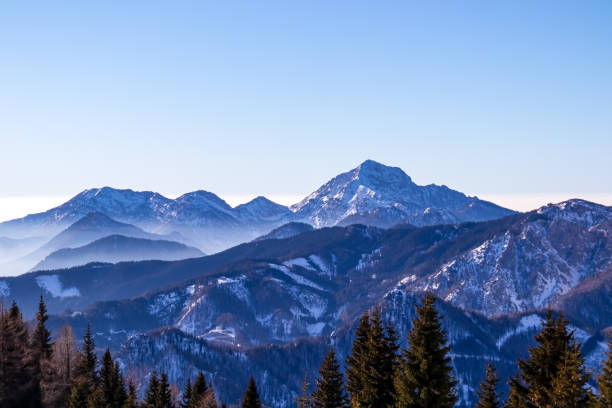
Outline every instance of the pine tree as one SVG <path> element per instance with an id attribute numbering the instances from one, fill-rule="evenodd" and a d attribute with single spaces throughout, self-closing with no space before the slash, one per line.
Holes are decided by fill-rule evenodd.
<path id="1" fill-rule="evenodd" d="M 110 408 L 110 404 L 108 404 L 105 398 L 103 388 L 100 386 L 95 388 L 93 392 L 89 395 L 87 403 L 87 408 Z"/>
<path id="2" fill-rule="evenodd" d="M 510 378 L 508 382 L 509 388 L 508 400 L 505 407 L 510 408 L 530 408 L 525 397 L 527 393 L 527 389 L 522 385 L 520 380 L 518 372 L 516 375 Z"/>
<path id="3" fill-rule="evenodd" d="M 559 395 L 564 392 L 560 387 L 567 383 L 568 379 L 562 377 L 566 374 L 573 376 L 578 380 L 577 387 L 583 388 L 581 384 L 583 378 L 580 372 L 584 373 L 579 345 L 574 341 L 573 332 L 569 332 L 567 328 L 569 322 L 563 319 L 562 314 L 555 320 L 552 311 L 548 311 L 542 329 L 535 337 L 538 345 L 529 349 L 529 360 L 518 360 L 519 374 L 510 380 L 510 395 L 508 407 L 514 408 L 527 406 L 536 408 L 553 406 L 553 399 L 560 399 Z M 571 373 L 562 373 L 565 369 L 574 371 Z M 569 392 L 576 395 L 581 391 L 576 390 Z M 558 394 L 555 398 L 554 388 L 556 385 Z"/>
<path id="4" fill-rule="evenodd" d="M 218 408 L 218 403 L 217 405 L 216 397 L 212 388 L 209 388 L 205 393 L 205 394 L 201 396 L 196 405 L 195 408 Z"/>
<path id="5" fill-rule="evenodd" d="M 252 376 L 251 376 L 246 390 L 242 399 L 241 408 L 261 408 L 262 406 L 254 379 Z"/>
<path id="6" fill-rule="evenodd" d="M 0 406 L 9 408 L 18 407 L 36 407 L 41 404 L 39 381 L 33 377 L 35 361 L 31 357 L 28 350 L 29 334 L 17 304 L 14 301 L 11 307 L 7 312 L 3 307 L 0 316 L 0 365 Z"/>
<path id="7" fill-rule="evenodd" d="M 497 386 L 499 382 L 499 378 L 493 365 L 490 361 L 487 365 L 485 378 L 480 385 L 480 389 L 477 393 L 479 400 L 476 405 L 476 408 L 501 408 L 497 393 Z"/>
<path id="8" fill-rule="evenodd" d="M 50 359 L 52 352 L 52 348 L 51 335 L 49 331 L 46 327 L 46 323 L 48 319 L 47 309 L 41 294 L 38 311 L 36 317 L 37 323 L 32 336 L 31 346 L 34 354 L 37 359 Z"/>
<path id="9" fill-rule="evenodd" d="M 113 372 L 113 402 L 112 406 L 117 408 L 121 408 L 124 404 L 127 398 L 124 380 L 120 370 L 119 364 L 115 362 Z"/>
<path id="10" fill-rule="evenodd" d="M 100 371 L 100 384 L 102 388 L 104 394 L 104 398 L 111 408 L 116 408 L 115 399 L 116 386 L 114 376 L 114 363 L 109 349 L 107 348 L 103 356 L 102 361 L 102 365 Z"/>
<path id="11" fill-rule="evenodd" d="M 127 397 L 122 407 L 123 408 L 138 408 L 138 400 L 137 396 L 136 387 L 131 378 L 128 383 L 128 388 Z"/>
<path id="12" fill-rule="evenodd" d="M 87 408 L 88 404 L 88 398 L 90 393 L 87 385 L 83 382 L 78 382 L 72 386 L 71 393 L 70 397 L 67 404 L 68 408 Z"/>
<path id="13" fill-rule="evenodd" d="M 392 405 L 394 392 L 393 378 L 397 363 L 397 338 L 393 329 L 388 323 L 384 328 L 380 312 L 376 307 L 371 315 L 366 311 L 362 316 L 358 327 L 356 331 L 351 353 L 347 358 L 347 384 L 346 388 L 349 393 L 351 405 L 361 407 L 386 407 Z"/>
<path id="14" fill-rule="evenodd" d="M 195 404 L 199 398 L 205 394 L 208 389 L 208 386 L 206 382 L 206 379 L 202 371 L 199 371 L 193 384 L 192 389 L 192 399 Z"/>
<path id="15" fill-rule="evenodd" d="M 159 381 L 158 403 L 157 408 L 175 408 L 172 400 L 172 396 L 169 385 L 168 380 L 167 374 L 162 372 L 160 382 Z"/>
<path id="16" fill-rule="evenodd" d="M 597 406 L 600 408 L 612 408 L 612 340 L 608 344 L 608 349 L 607 358 L 603 365 L 601 372 L 597 378 L 597 382 L 599 390 L 599 396 L 597 402 Z"/>
<path id="17" fill-rule="evenodd" d="M 551 384 L 552 388 L 551 400 L 554 406 L 560 408 L 576 408 L 589 406 L 593 401 L 593 396 L 586 387 L 591 374 L 585 372 L 584 362 L 584 358 L 582 358 L 579 344 L 575 342 L 571 344 L 567 354 L 562 357 L 558 364 L 557 375 L 553 380 Z"/>
<path id="18" fill-rule="evenodd" d="M 417 316 L 413 321 L 413 326 L 408 336 L 409 348 L 403 350 L 395 381 L 396 389 L 396 407 L 400 408 L 409 407 L 431 407 L 448 408 L 453 407 L 457 400 L 455 387 L 456 382 L 452 373 L 451 359 L 447 356 L 450 350 L 445 333 L 441 326 L 440 319 L 434 305 L 436 299 L 428 292 L 423 299 L 423 305 L 417 308 Z"/>
<path id="19" fill-rule="evenodd" d="M 148 386 L 144 402 L 144 408 L 157 408 L 159 407 L 158 403 L 159 399 L 159 385 L 160 385 L 157 372 L 153 371 L 150 377 Z"/>
<path id="20" fill-rule="evenodd" d="M 75 371 L 74 375 L 76 379 L 86 382 L 89 386 L 93 387 L 97 380 L 96 368 L 97 362 L 97 357 L 95 353 L 95 344 L 91 334 L 91 326 L 88 324 L 83 340 L 82 350 L 76 362 Z"/>
<path id="21" fill-rule="evenodd" d="M 346 370 L 347 382 L 346 388 L 350 397 L 351 405 L 355 407 L 367 406 L 362 402 L 368 400 L 365 394 L 366 380 L 365 375 L 369 370 L 369 347 L 370 317 L 367 311 L 361 316 L 358 327 L 355 333 L 355 338 L 352 344 L 351 354 L 347 357 L 346 362 L 347 366 Z"/>
<path id="22" fill-rule="evenodd" d="M 316 387 L 312 394 L 312 406 L 315 408 L 344 408 L 349 406 L 347 397 L 343 388 L 343 377 L 336 359 L 333 349 L 330 350 L 325 358 L 319 371 L 319 377 L 316 381 Z"/>
<path id="23" fill-rule="evenodd" d="M 182 395 L 182 400 L 180 404 L 180 408 L 190 408 L 190 404 L 192 397 L 192 387 L 190 378 L 187 378 L 185 389 Z"/>

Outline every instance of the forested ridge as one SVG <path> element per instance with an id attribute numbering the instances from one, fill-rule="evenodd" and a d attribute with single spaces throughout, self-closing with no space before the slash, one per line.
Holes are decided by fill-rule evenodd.
<path id="1" fill-rule="evenodd" d="M 201 372 L 181 390 L 174 384 L 169 383 L 166 373 L 152 371 L 141 391 L 127 369 L 114 360 L 108 348 L 99 359 L 89 325 L 79 348 L 70 326 L 63 326 L 53 338 L 47 327 L 48 313 L 42 296 L 35 319 L 30 325 L 24 321 L 18 306 L 15 302 L 8 308 L 0 305 L 0 408 L 207 408 L 226 407 L 225 403 L 217 399 L 212 385 Z M 302 395 L 294 400 L 299 408 L 374 408 L 383 407 L 406 408 L 452 408 L 459 399 L 447 338 L 436 309 L 434 295 L 426 294 L 419 306 L 407 339 L 407 348 L 400 349 L 393 325 L 382 320 L 380 311 L 376 308 L 363 314 L 356 331 L 350 354 L 342 367 L 332 347 L 321 364 L 318 375 L 312 382 L 305 375 Z M 498 391 L 499 380 L 493 362 L 489 362 L 478 392 L 477 408 L 575 408 L 579 407 L 612 408 L 612 351 L 609 351 L 600 373 L 589 373 L 585 368 L 580 346 L 564 317 L 549 311 L 536 338 L 537 345 L 530 348 L 528 358 L 517 360 L 517 373 L 508 381 L 509 391 L 507 398 Z M 262 407 L 255 380 L 251 376 L 239 406 L 245 408 Z M 597 391 L 589 384 L 593 378 L 597 384 Z"/>

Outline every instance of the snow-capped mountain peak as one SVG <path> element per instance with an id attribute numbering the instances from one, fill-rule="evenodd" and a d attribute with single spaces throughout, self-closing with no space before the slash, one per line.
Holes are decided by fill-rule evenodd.
<path id="1" fill-rule="evenodd" d="M 406 222 L 418 225 L 430 225 L 440 223 L 454 223 L 464 221 L 480 221 L 498 218 L 514 213 L 509 210 L 450 189 L 448 187 L 435 185 L 419 186 L 400 168 L 387 166 L 371 160 L 366 160 L 357 167 L 334 178 L 300 202 L 290 207 L 295 213 L 298 219 L 305 220 L 318 227 L 341 224 L 358 223 L 387 227 L 400 222 Z"/>

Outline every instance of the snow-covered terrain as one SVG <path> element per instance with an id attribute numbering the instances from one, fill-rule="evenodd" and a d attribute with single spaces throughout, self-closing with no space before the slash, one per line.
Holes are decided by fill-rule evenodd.
<path id="1" fill-rule="evenodd" d="M 80 296 L 79 290 L 75 287 L 64 288 L 62 284 L 58 275 L 40 275 L 36 277 L 36 281 L 40 287 L 42 289 L 49 293 L 52 297 L 61 298 L 66 298 Z"/>
<path id="2" fill-rule="evenodd" d="M 423 186 L 416 185 L 407 174 L 399 168 L 386 166 L 368 159 L 355 169 L 339 175 L 298 203 L 290 207 L 299 220 L 305 220 L 318 227 L 354 223 L 359 223 L 387 227 L 402 222 L 418 225 L 427 225 L 451 223 L 466 221 L 481 221 L 499 218 L 514 213 L 511 211 L 474 197 L 470 197 L 444 186 L 431 185 Z"/>

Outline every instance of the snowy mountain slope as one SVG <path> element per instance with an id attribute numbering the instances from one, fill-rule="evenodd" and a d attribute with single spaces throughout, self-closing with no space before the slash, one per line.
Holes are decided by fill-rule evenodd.
<path id="1" fill-rule="evenodd" d="M 579 208 L 567 206 L 565 212 L 548 219 L 542 212 L 515 216 L 484 223 L 470 223 L 459 226 L 397 227 L 386 231 L 364 226 L 315 230 L 289 239 L 262 241 L 243 245 L 241 257 L 232 257 L 232 262 L 219 265 L 204 275 L 178 285 L 169 292 L 159 292 L 160 297 L 171 299 L 175 290 L 184 291 L 191 286 L 194 293 L 188 304 L 178 304 L 173 308 L 176 312 L 170 319 L 161 321 L 152 315 L 150 329 L 163 325 L 173 325 L 195 336 L 219 339 L 229 343 L 252 344 L 291 341 L 306 335 L 330 332 L 345 324 L 391 292 L 399 289 L 417 293 L 432 289 L 456 307 L 467 311 L 475 310 L 485 315 L 493 316 L 552 307 L 556 295 L 537 286 L 537 280 L 549 272 L 551 280 L 557 278 L 557 269 L 551 267 L 521 279 L 521 285 L 531 291 L 534 298 L 549 296 L 545 303 L 516 307 L 516 296 L 497 295 L 490 301 L 487 277 L 497 272 L 494 266 L 502 263 L 504 244 L 491 245 L 515 233 L 520 237 L 525 227 L 541 221 L 540 230 L 566 229 L 574 234 L 574 224 L 567 224 L 568 211 L 580 212 Z M 468 263 L 461 271 L 469 284 L 457 278 L 456 297 L 449 297 L 442 286 L 433 287 L 450 265 L 462 263 Z M 597 269 L 598 258 L 588 254 L 577 257 L 574 251 L 565 251 L 557 259 L 561 265 L 571 264 L 583 270 Z M 511 259 L 523 265 L 533 261 L 534 255 L 550 251 L 550 240 L 531 242 L 530 251 L 519 252 Z M 480 296 L 501 309 L 480 309 L 460 300 L 479 301 Z M 605 247 L 607 241 L 597 233 L 584 246 L 595 248 Z M 122 304 L 126 311 L 119 314 L 125 316 L 138 307 L 127 301 Z M 604 322 L 609 321 L 594 304 L 587 313 L 598 315 Z M 121 323 L 126 330 L 133 331 L 129 321 L 142 321 L 134 317 Z M 484 290 L 477 290 L 479 279 L 485 279 Z M 90 315 L 93 321 L 103 321 L 102 316 Z M 601 252 L 601 259 L 609 259 L 607 252 Z M 557 226 L 545 228 L 547 221 Z M 596 331 L 603 327 L 587 327 Z M 457 277 L 451 274 L 448 281 Z M 583 248 L 575 245 L 574 250 Z"/>
<path id="2" fill-rule="evenodd" d="M 609 208 L 578 200 L 572 200 L 525 214 L 518 214 L 493 221 L 418 228 L 406 225 L 385 230 L 358 225 L 315 230 L 285 239 L 256 241 L 210 257 L 162 265 L 153 263 L 120 264 L 105 271 L 104 277 L 121 267 L 122 280 L 138 265 L 147 271 L 147 277 L 181 274 L 183 280 L 165 278 L 166 289 L 151 291 L 144 295 L 104 302 L 52 317 L 51 326 L 58 327 L 67 322 L 81 332 L 89 321 L 96 327 L 98 344 L 116 349 L 126 341 L 121 353 L 123 361 L 144 373 L 160 358 L 158 368 L 170 370 L 175 381 L 184 382 L 184 373 L 201 368 L 219 367 L 213 382 L 224 399 L 231 401 L 237 391 L 227 383 L 224 363 L 240 372 L 256 371 L 270 406 L 292 406 L 292 400 L 306 369 L 312 374 L 319 366 L 283 351 L 302 346 L 314 355 L 323 354 L 329 345 L 325 340 L 303 340 L 315 337 L 330 338 L 342 359 L 346 356 L 357 319 L 364 310 L 380 304 L 385 318 L 393 322 L 403 339 L 414 317 L 414 306 L 422 295 L 424 283 L 436 283 L 447 264 L 466 263 L 461 272 L 447 278 L 474 282 L 489 277 L 496 270 L 486 265 L 504 265 L 506 241 L 528 239 L 512 259 L 525 270 L 536 261 L 543 266 L 542 254 L 555 261 L 545 268 L 518 278 L 521 284 L 545 300 L 541 305 L 512 309 L 517 297 L 499 295 L 500 313 L 487 313 L 455 299 L 478 301 L 478 292 L 465 292 L 468 283 L 458 285 L 457 297 L 438 303 L 453 350 L 453 363 L 457 370 L 462 401 L 470 406 L 487 361 L 494 360 L 501 374 L 506 377 L 515 371 L 515 357 L 523 357 L 539 327 L 545 308 L 554 307 L 572 317 L 579 308 L 582 318 L 573 322 L 578 338 L 583 343 L 588 363 L 595 367 L 605 344 L 601 331 L 609 319 L 609 311 L 597 300 L 608 295 L 607 278 Z M 594 271 L 592 277 L 579 280 L 564 296 L 537 287 L 538 279 L 549 274 L 551 280 L 559 278 L 563 265 L 582 271 Z M 57 270 L 56 278 L 50 273 L 35 277 L 68 302 L 78 290 L 83 296 L 85 289 Z M 274 352 L 283 363 L 271 368 L 264 361 Z M 287 376 L 288 367 L 301 370 L 295 377 Z M 584 301 L 582 296 L 594 296 L 592 302 Z M 13 290 L 12 282 L 7 282 L 5 290 Z M 447 297 L 442 284 L 438 294 Z M 475 300 L 463 293 L 475 293 Z M 199 272 L 188 278 L 193 269 Z"/>
<path id="3" fill-rule="evenodd" d="M 304 374 L 308 373 L 308 378 L 314 378 L 326 352 L 330 346 L 335 348 L 338 357 L 342 362 L 350 351 L 353 334 L 357 324 L 356 317 L 350 323 L 338 328 L 330 336 L 304 338 L 281 344 L 262 344 L 249 347 L 242 345 L 193 336 L 177 329 L 166 328 L 145 334 L 133 334 L 121 349 L 119 356 L 122 363 L 140 375 L 139 380 L 146 385 L 146 375 L 153 369 L 162 370 L 168 373 L 171 381 L 183 386 L 188 375 L 193 377 L 200 368 L 204 371 L 219 397 L 225 402 L 232 403 L 238 402 L 250 374 L 254 374 L 264 402 L 271 407 L 295 407 L 294 399 L 299 395 Z M 531 314 L 498 320 L 492 320 L 460 310 L 445 302 L 438 301 L 437 306 L 452 349 L 452 361 L 459 383 L 458 387 L 461 406 L 473 406 L 476 399 L 475 393 L 487 363 L 493 360 L 502 379 L 501 389 L 505 391 L 505 380 L 516 371 L 516 357 L 526 358 L 527 349 L 534 344 L 533 336 L 540 330 L 543 314 Z M 419 297 L 397 290 L 389 293 L 379 304 L 385 321 L 391 321 L 396 329 L 402 346 L 406 347 L 406 336 L 411 327 Z M 589 367 L 596 369 L 606 348 L 599 334 L 592 335 L 576 327 Z"/>
<path id="4" fill-rule="evenodd" d="M 185 194 L 173 200 L 156 193 L 114 189 L 109 187 L 83 191 L 64 204 L 43 213 L 35 214 L 19 219 L 0 223 L 0 234 L 17 238 L 39 235 L 52 237 L 89 213 L 94 212 L 102 213 L 119 222 L 130 224 L 152 233 L 164 234 L 181 233 L 188 241 L 196 244 L 207 252 L 215 252 L 254 238 L 290 220 L 292 213 L 285 207 L 274 203 L 262 197 L 257 198 L 249 203 L 233 208 L 213 193 L 200 190 Z"/>
<path id="5" fill-rule="evenodd" d="M 268 233 L 257 238 L 253 241 L 259 241 L 269 239 L 282 239 L 289 238 L 302 233 L 311 231 L 315 228 L 310 225 L 311 224 L 295 222 L 290 222 L 274 229 Z"/>
<path id="6" fill-rule="evenodd" d="M 165 260 L 170 261 L 205 256 L 200 250 L 174 241 L 145 239 L 129 237 L 122 235 L 110 235 L 83 246 L 74 248 L 66 248 L 53 252 L 32 268 L 33 271 L 45 270 L 62 269 L 94 262 L 114 263 L 128 261 L 155 260 Z"/>
<path id="7" fill-rule="evenodd" d="M 416 225 L 452 224 L 465 221 L 482 221 L 504 217 L 514 212 L 474 197 L 470 197 L 444 186 L 431 185 L 423 186 L 416 185 L 407 174 L 399 168 L 386 166 L 371 160 L 367 160 L 353 170 L 339 175 L 305 198 L 300 202 L 290 207 L 296 214 L 297 220 L 305 220 L 317 227 L 353 223 L 363 223 L 387 228 L 401 221 Z"/>
<path id="8" fill-rule="evenodd" d="M 585 279 L 612 266 L 612 242 L 609 238 L 612 231 L 612 208 L 578 200 L 571 200 L 558 204 L 547 206 L 521 216 L 511 227 L 450 260 L 433 273 L 407 285 L 407 289 L 413 291 L 432 291 L 442 298 L 466 310 L 475 310 L 490 316 L 526 311 L 550 306 L 562 295 L 568 292 Z"/>
<path id="9" fill-rule="evenodd" d="M 100 212 L 117 221 L 134 225 L 148 232 L 162 234 L 178 233 L 207 253 L 214 253 L 253 239 L 291 221 L 307 222 L 317 227 L 360 223 L 380 227 L 389 227 L 401 222 L 420 226 L 495 219 L 514 213 L 509 210 L 450 189 L 444 186 L 417 186 L 401 169 L 387 166 L 368 160 L 355 169 L 339 175 L 290 209 L 261 197 L 233 208 L 213 193 L 201 190 L 185 194 L 173 200 L 156 193 L 114 189 L 107 187 L 85 190 L 64 204 L 42 213 L 29 215 L 23 218 L 0 223 L 0 236 L 23 238 L 38 236 L 51 237 L 92 211 Z"/>

